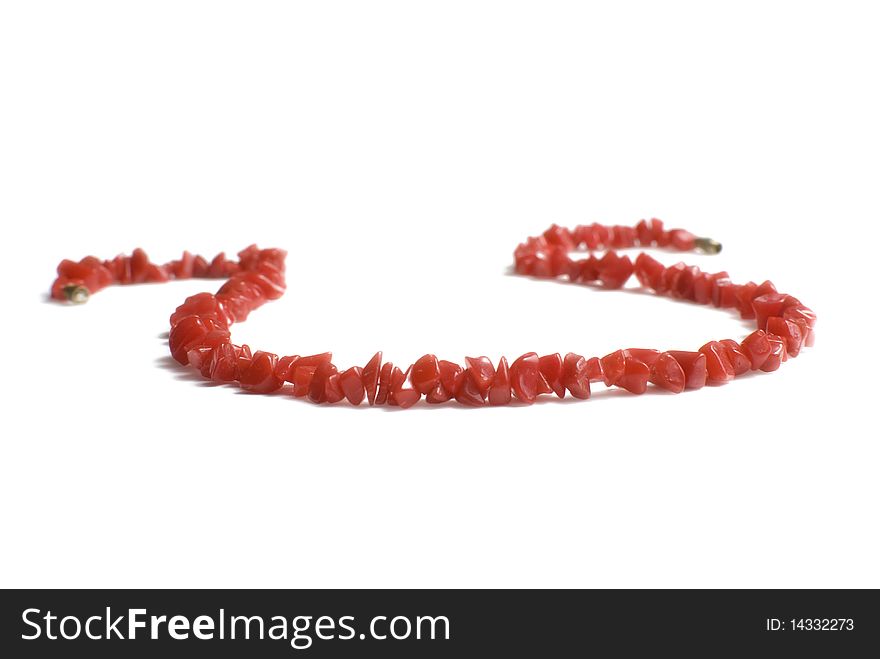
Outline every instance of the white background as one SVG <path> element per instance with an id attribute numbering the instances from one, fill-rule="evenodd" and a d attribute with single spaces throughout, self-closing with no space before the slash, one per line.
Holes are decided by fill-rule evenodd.
<path id="1" fill-rule="evenodd" d="M 869 2 L 613 3 L 436 2 L 205 3 L 7 2 L 0 11 L 0 200 L 4 253 L 0 583 L 4 586 L 351 587 L 879 587 L 875 267 L 865 267 L 878 238 L 878 20 Z M 737 281 L 769 279 L 819 312 L 818 343 L 778 372 L 678 396 L 596 393 L 591 401 L 479 410 L 421 405 L 408 411 L 316 406 L 284 396 L 252 396 L 208 384 L 167 361 L 167 316 L 187 295 L 220 286 L 205 281 L 109 289 L 77 309 L 45 301 L 57 261 L 92 254 L 105 258 L 141 245 L 156 261 L 175 259 L 182 250 L 235 252 L 252 242 L 289 249 L 288 294 L 233 330 L 235 340 L 287 355 L 333 350 L 339 365 L 362 364 L 377 350 L 405 365 L 429 350 L 446 359 L 570 351 L 599 356 L 619 347 L 697 348 L 709 339 L 741 338 L 751 330 L 729 313 L 643 295 L 608 292 L 507 276 L 515 244 L 552 223 L 631 223 L 651 215 L 725 242 L 722 255 L 686 258 L 708 269 L 727 269 Z"/>

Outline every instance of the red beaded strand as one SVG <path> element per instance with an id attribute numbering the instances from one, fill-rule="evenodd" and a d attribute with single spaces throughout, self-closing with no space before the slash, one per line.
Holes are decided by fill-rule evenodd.
<path id="1" fill-rule="evenodd" d="M 219 254 L 211 260 L 185 252 L 181 258 L 162 265 L 151 263 L 142 249 L 105 261 L 89 256 L 78 262 L 63 260 L 50 293 L 54 299 L 79 303 L 106 286 L 196 278 L 227 278 L 216 294 L 202 293 L 187 298 L 170 317 L 169 345 L 173 359 L 184 365 L 190 364 L 204 376 L 218 382 L 234 382 L 249 392 L 270 393 L 290 383 L 293 396 L 319 403 L 337 403 L 344 399 L 353 404 L 412 406 L 423 397 L 430 405 L 454 400 L 468 406 L 505 405 L 514 399 L 531 404 L 542 394 L 588 399 L 594 381 L 625 389 L 634 394 L 644 393 L 650 384 L 673 393 L 725 382 L 753 370 L 772 371 L 812 342 L 816 315 L 792 296 L 778 292 L 772 282 L 733 284 L 726 272 L 708 273 L 680 262 L 668 267 L 642 252 L 634 260 L 614 250 L 639 246 L 718 252 L 721 245 L 679 229 L 665 230 L 662 222 L 654 218 L 631 227 L 594 224 L 568 229 L 554 225 L 541 235 L 529 238 L 514 251 L 516 273 L 538 277 L 566 277 L 572 282 L 621 288 L 634 273 L 641 286 L 658 294 L 738 311 L 743 319 L 754 319 L 758 328 L 740 342 L 729 339 L 708 342 L 696 351 L 623 348 L 600 358 L 571 353 L 540 356 L 531 351 L 510 363 L 502 356 L 496 367 L 488 357 L 466 357 L 464 366 L 427 354 L 405 369 L 383 361 L 379 351 L 363 367 L 355 366 L 339 371 L 329 352 L 310 356 L 279 356 L 232 343 L 229 328 L 266 302 L 281 297 L 285 289 L 284 250 L 249 247 L 239 253 L 237 262 Z M 570 253 L 579 249 L 608 251 L 600 258 L 572 259 Z"/>

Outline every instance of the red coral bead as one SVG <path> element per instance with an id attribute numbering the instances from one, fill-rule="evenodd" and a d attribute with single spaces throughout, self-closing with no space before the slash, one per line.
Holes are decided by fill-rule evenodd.
<path id="1" fill-rule="evenodd" d="M 337 373 L 337 369 L 332 363 L 323 361 L 316 366 L 310 382 L 308 394 L 309 399 L 315 403 L 324 403 L 327 399 L 327 386 L 329 378 L 333 375 Z M 302 366 L 296 370 L 302 368 L 309 368 L 309 366 Z"/>
<path id="2" fill-rule="evenodd" d="M 785 340 L 781 337 L 771 334 L 767 334 L 766 336 L 770 346 L 770 354 L 759 369 L 766 372 L 771 372 L 777 370 L 783 361 L 787 359 Z"/>
<path id="3" fill-rule="evenodd" d="M 650 367 L 643 362 L 631 357 L 626 357 L 624 365 L 624 371 L 615 384 L 620 387 L 634 394 L 643 394 L 647 389 L 647 385 L 650 374 Z"/>
<path id="4" fill-rule="evenodd" d="M 525 403 L 533 403 L 539 394 L 551 391 L 540 371 L 539 356 L 532 351 L 521 356 L 512 363 L 509 370 L 512 390 L 517 399 Z"/>
<path id="5" fill-rule="evenodd" d="M 660 356 L 660 352 L 658 350 L 637 348 L 631 348 L 624 351 L 627 356 L 634 358 L 650 366 L 654 364 Z"/>
<path id="6" fill-rule="evenodd" d="M 784 339 L 786 343 L 786 348 L 787 354 L 793 357 L 798 355 L 804 340 L 804 337 L 800 326 L 796 323 L 777 316 L 771 316 L 767 322 L 767 331 Z"/>
<path id="7" fill-rule="evenodd" d="M 481 397 L 485 398 L 493 381 L 495 372 L 494 368 L 491 361 L 488 357 L 483 356 L 479 357 L 465 357 L 466 370 L 471 373 L 471 377 L 475 386 Z"/>
<path id="8" fill-rule="evenodd" d="M 238 356 L 235 348 L 232 344 L 226 343 L 213 349 L 210 370 L 210 376 L 212 380 L 219 382 L 231 382 L 239 379 L 238 364 Z"/>
<path id="9" fill-rule="evenodd" d="M 395 367 L 392 372 L 391 382 L 388 400 L 389 404 L 397 405 L 404 409 L 411 407 L 420 399 L 421 395 L 412 385 L 411 374 L 412 376 L 412 365 L 404 373 L 399 368 Z"/>
<path id="10" fill-rule="evenodd" d="M 783 318 L 792 321 L 802 320 L 806 323 L 807 327 L 811 329 L 815 326 L 817 315 L 810 309 L 802 305 L 797 304 L 786 308 L 783 313 Z"/>
<path id="11" fill-rule="evenodd" d="M 700 270 L 695 266 L 686 266 L 680 273 L 675 284 L 675 288 L 672 292 L 673 297 L 689 300 L 693 300 L 694 296 L 695 280 L 700 276 Z"/>
<path id="12" fill-rule="evenodd" d="M 373 356 L 365 366 L 363 370 L 363 380 L 367 399 L 369 405 L 374 405 L 376 400 L 382 357 L 382 352 L 380 351 Z"/>
<path id="13" fill-rule="evenodd" d="M 607 355 L 600 360 L 603 379 L 606 386 L 611 386 L 617 383 L 618 379 L 623 375 L 625 370 L 626 352 L 623 350 L 618 350 Z"/>
<path id="14" fill-rule="evenodd" d="M 277 355 L 257 350 L 253 355 L 247 368 L 243 369 L 238 377 L 242 389 L 255 393 L 268 393 L 280 389 L 284 381 L 276 375 L 275 368 L 278 359 Z"/>
<path id="15" fill-rule="evenodd" d="M 685 388 L 690 389 L 697 389 L 703 387 L 707 381 L 707 362 L 706 357 L 702 352 L 679 351 L 671 351 L 667 352 L 681 365 L 685 375 Z"/>
<path id="16" fill-rule="evenodd" d="M 496 406 L 509 404 L 512 396 L 508 364 L 506 358 L 502 356 L 499 361 L 488 395 L 488 401 L 490 405 Z"/>
<path id="17" fill-rule="evenodd" d="M 414 388 L 422 394 L 428 394 L 436 386 L 439 381 L 440 370 L 438 360 L 436 356 L 432 354 L 427 354 L 417 360 L 413 366 L 412 371 L 412 381 Z"/>
<path id="18" fill-rule="evenodd" d="M 724 347 L 719 341 L 711 341 L 700 348 L 699 351 L 706 356 L 707 381 L 711 384 L 721 384 L 726 382 L 733 378 L 735 374 L 733 367 L 728 358 Z"/>
<path id="19" fill-rule="evenodd" d="M 659 354 L 656 359 L 651 365 L 651 369 L 649 381 L 656 386 L 673 393 L 679 393 L 683 391 L 686 385 L 686 378 L 684 370 L 677 360 L 668 352 Z"/>
<path id="20" fill-rule="evenodd" d="M 752 302 L 757 293 L 758 285 L 753 282 L 749 282 L 739 288 L 736 294 L 737 302 L 736 306 L 740 313 L 742 319 L 753 319 L 756 317 Z"/>
<path id="21" fill-rule="evenodd" d="M 543 356 L 539 358 L 539 369 L 544 379 L 552 390 L 560 398 L 565 397 L 565 387 L 562 382 L 563 370 L 563 359 L 559 353 Z"/>
<path id="22" fill-rule="evenodd" d="M 430 393 L 426 397 L 427 402 L 433 404 L 443 403 L 449 400 L 453 397 L 458 379 L 463 370 L 461 366 L 455 363 L 444 360 L 440 360 L 439 364 L 440 370 L 440 381 Z"/>
<path id="23" fill-rule="evenodd" d="M 210 377 L 210 370 L 213 352 L 213 348 L 203 347 L 199 347 L 191 350 L 187 353 L 189 364 L 199 371 L 205 377 Z"/>
<path id="24" fill-rule="evenodd" d="M 465 405 L 474 406 L 480 406 L 486 403 L 487 388 L 485 394 L 481 389 L 481 385 L 478 383 L 479 373 L 468 366 L 464 372 L 460 374 L 455 383 L 455 387 L 454 396 L 457 401 Z"/>
<path id="25" fill-rule="evenodd" d="M 187 353 L 191 350 L 198 347 L 204 347 L 209 343 L 205 341 L 210 336 L 211 347 L 227 341 L 229 337 L 229 332 L 215 323 L 210 319 L 204 319 L 194 316 L 190 316 L 180 321 L 176 326 L 172 327 L 169 333 L 169 345 L 173 358 L 180 363 L 186 365 L 188 361 Z"/>
<path id="26" fill-rule="evenodd" d="M 339 384 L 343 394 L 351 405 L 358 405 L 365 399 L 365 387 L 363 381 L 363 369 L 356 366 L 348 369 L 341 373 L 339 377 Z"/>
<path id="27" fill-rule="evenodd" d="M 590 381 L 591 382 L 595 382 L 604 381 L 604 376 L 602 370 L 602 365 L 600 359 L 596 357 L 592 357 L 586 360 L 586 374 Z"/>
<path id="28" fill-rule="evenodd" d="M 774 284 L 770 280 L 766 280 L 760 284 L 754 292 L 753 298 L 771 293 L 777 293 L 777 290 Z"/>
<path id="29" fill-rule="evenodd" d="M 325 389 L 325 398 L 327 403 L 332 404 L 341 401 L 345 396 L 341 386 L 340 375 L 339 373 L 335 373 L 328 377 Z"/>
<path id="30" fill-rule="evenodd" d="M 459 364 L 445 360 L 440 360 L 440 383 L 446 391 L 450 393 L 450 395 L 454 392 L 456 383 L 460 374 L 463 372 L 463 368 Z"/>
<path id="31" fill-rule="evenodd" d="M 739 376 L 751 370 L 751 361 L 742 348 L 740 344 L 733 340 L 729 339 L 720 341 L 727 359 L 732 366 L 735 375 Z"/>
<path id="32" fill-rule="evenodd" d="M 775 293 L 768 293 L 754 298 L 752 303 L 756 314 L 758 329 L 766 329 L 767 322 L 770 317 L 778 316 L 781 317 L 786 309 L 793 306 L 799 306 L 799 302 L 791 296 L 785 294 Z"/>
<path id="33" fill-rule="evenodd" d="M 669 240 L 673 247 L 678 250 L 687 251 L 694 249 L 696 237 L 691 233 L 682 229 L 673 229 L 669 231 Z"/>
<path id="34" fill-rule="evenodd" d="M 598 264 L 599 274 L 599 278 L 606 287 L 614 289 L 622 287 L 633 273 L 634 267 L 632 262 L 628 256 L 621 256 L 612 251 L 608 251 Z"/>
<path id="35" fill-rule="evenodd" d="M 383 405 L 387 403 L 388 398 L 388 394 L 390 390 L 394 366 L 392 362 L 385 362 L 380 370 L 378 388 L 375 400 L 375 405 Z"/>
<path id="36" fill-rule="evenodd" d="M 741 348 L 750 360 L 752 370 L 760 369 L 767 359 L 771 351 L 771 345 L 764 330 L 757 330 L 746 337 L 741 343 Z"/>
<path id="37" fill-rule="evenodd" d="M 590 283 L 599 280 L 599 261 L 592 253 L 588 258 L 577 261 L 575 261 L 572 267 L 572 280 L 583 283 Z"/>
<path id="38" fill-rule="evenodd" d="M 636 233 L 638 241 L 641 246 L 651 246 L 653 243 L 653 236 L 649 225 L 646 220 L 643 219 L 638 222 L 636 226 Z"/>
<path id="39" fill-rule="evenodd" d="M 662 289 L 663 275 L 665 268 L 660 262 L 643 252 L 637 256 L 634 265 L 634 272 L 640 284 L 645 287 L 657 290 Z"/>
<path id="40" fill-rule="evenodd" d="M 297 354 L 293 356 L 283 356 L 279 358 L 275 368 L 276 376 L 285 381 L 292 383 L 295 367 L 300 358 Z"/>
<path id="41" fill-rule="evenodd" d="M 295 365 L 293 369 L 293 395 L 296 397 L 304 397 L 310 394 L 312 380 L 318 366 L 299 365 Z"/>
<path id="42" fill-rule="evenodd" d="M 564 357 L 561 381 L 564 387 L 570 392 L 573 397 L 580 399 L 587 399 L 591 396 L 590 376 L 587 361 L 583 356 L 573 353 L 569 353 Z"/>

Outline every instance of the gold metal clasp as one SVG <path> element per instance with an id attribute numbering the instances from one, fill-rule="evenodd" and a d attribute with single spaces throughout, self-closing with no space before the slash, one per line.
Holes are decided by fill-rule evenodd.
<path id="1" fill-rule="evenodd" d="M 70 285 L 64 286 L 62 290 L 67 300 L 74 304 L 82 304 L 88 301 L 90 295 L 89 291 L 85 286 L 74 284 L 68 284 Z"/>
<path id="2" fill-rule="evenodd" d="M 695 248 L 707 254 L 718 254 L 722 249 L 722 244 L 716 240 L 706 237 L 698 237 L 695 241 Z"/>

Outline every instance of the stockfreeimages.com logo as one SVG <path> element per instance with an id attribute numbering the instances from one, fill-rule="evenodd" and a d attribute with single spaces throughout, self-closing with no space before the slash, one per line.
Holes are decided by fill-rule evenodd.
<path id="1" fill-rule="evenodd" d="M 61 616 L 35 608 L 27 608 L 21 613 L 25 629 L 21 636 L 22 640 L 75 640 L 80 638 L 97 641 L 104 640 L 157 640 L 161 639 L 182 640 L 271 640 L 288 641 L 292 649 L 307 649 L 317 640 L 350 640 L 354 639 L 395 640 L 450 640 L 450 624 L 447 616 L 374 616 L 364 631 L 357 632 L 354 616 L 273 616 L 268 618 L 261 616 L 227 615 L 221 608 L 216 616 L 200 615 L 192 618 L 182 615 L 149 615 L 146 609 L 128 609 L 118 617 L 107 606 L 104 613 L 83 618 L 75 615 Z"/>

